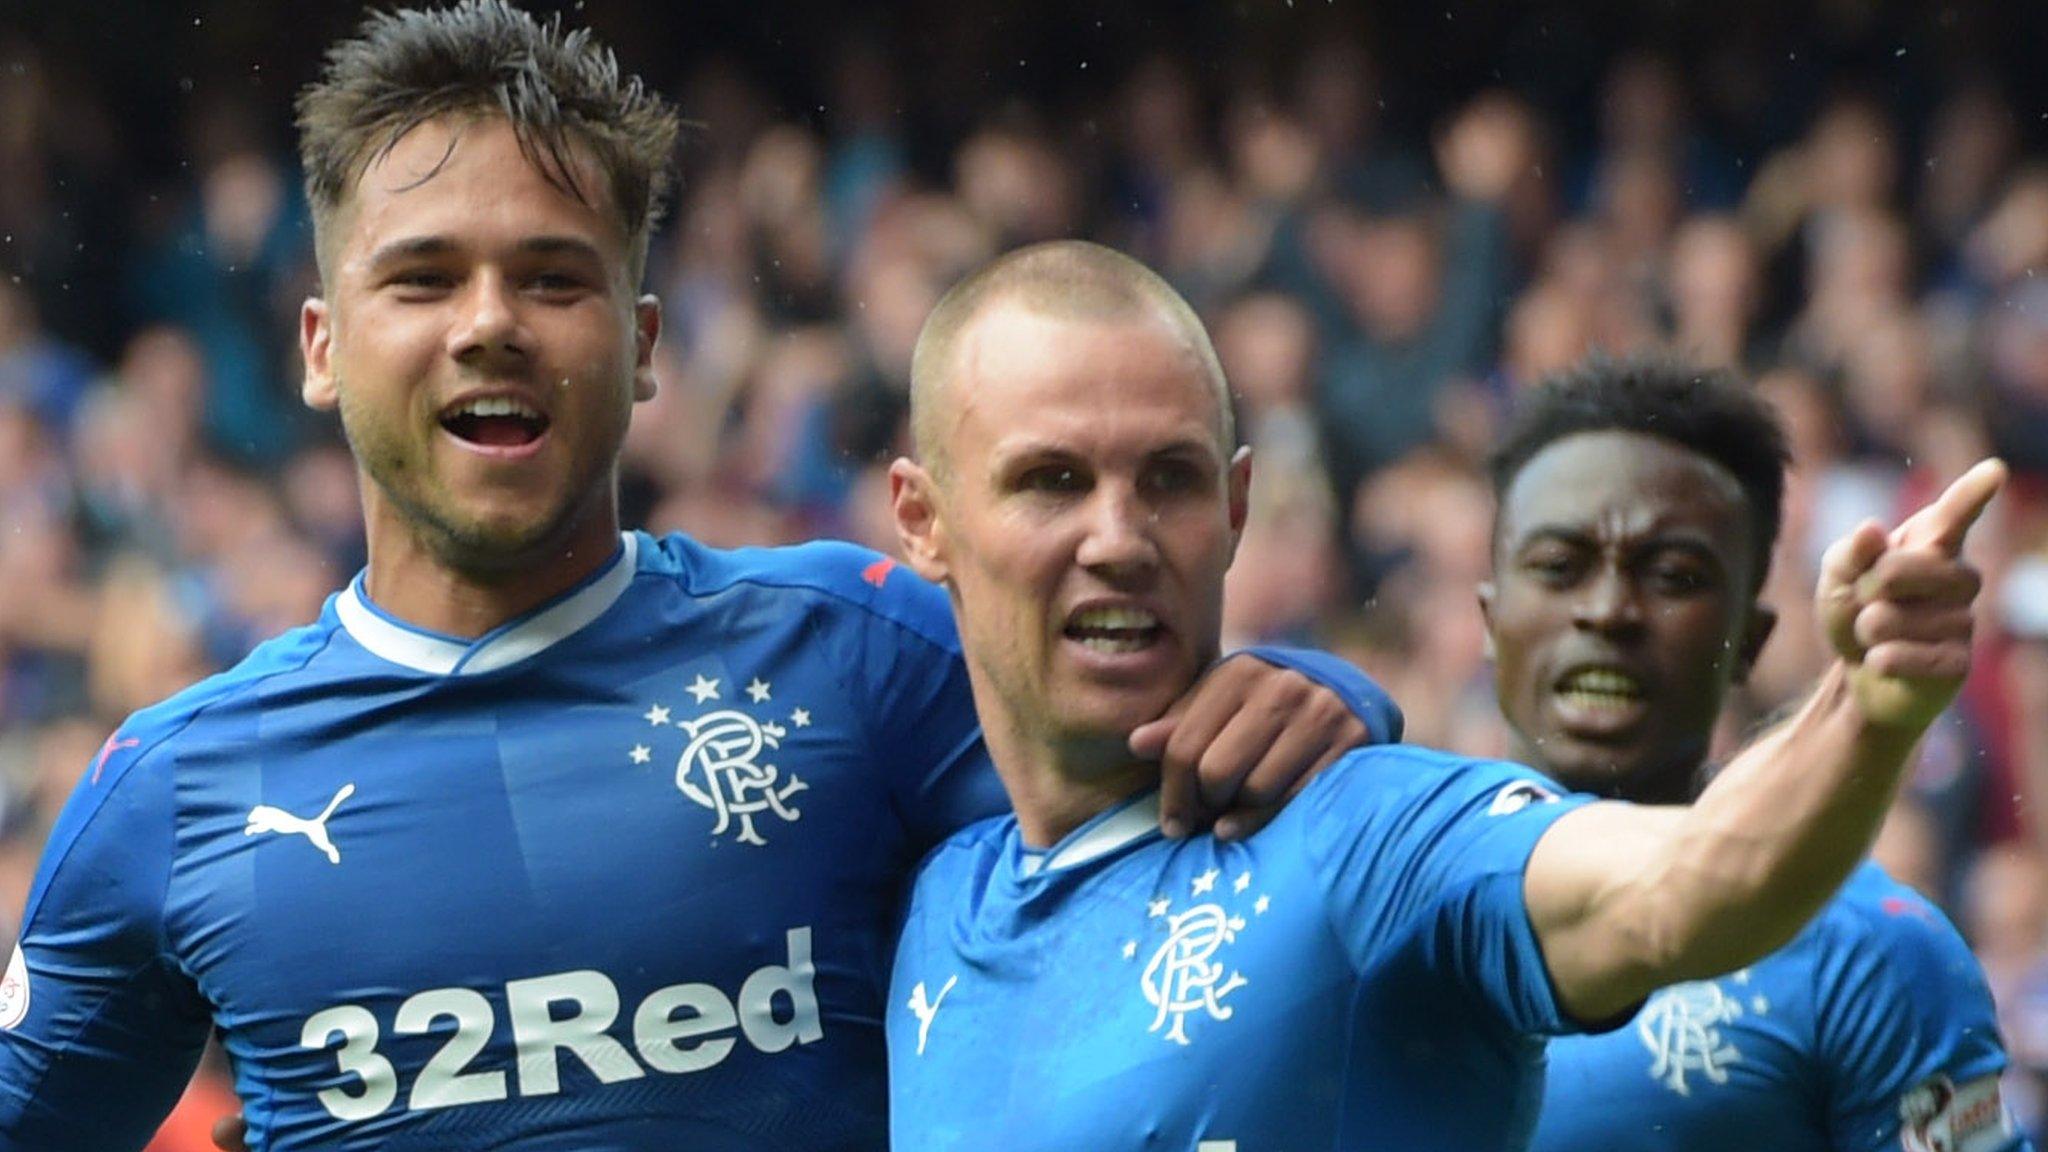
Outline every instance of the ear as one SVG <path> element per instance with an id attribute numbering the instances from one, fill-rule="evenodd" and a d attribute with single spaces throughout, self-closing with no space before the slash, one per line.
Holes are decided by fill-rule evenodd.
<path id="1" fill-rule="evenodd" d="M 634 306 L 634 322 L 636 339 L 633 395 L 636 402 L 650 401 L 656 393 L 657 385 L 653 365 L 653 355 L 662 328 L 662 312 L 660 303 L 656 295 L 642 295 Z"/>
<path id="2" fill-rule="evenodd" d="M 1748 622 L 1737 646 L 1737 661 L 1731 676 L 1731 684 L 1744 684 L 1775 628 L 1778 619 L 1776 611 L 1760 602 L 1751 605 Z"/>
<path id="3" fill-rule="evenodd" d="M 945 526 L 941 515 L 937 482 L 923 466 L 905 457 L 899 457 L 891 465 L 889 471 L 891 502 L 896 526 L 903 552 L 913 570 L 926 579 L 944 585 L 950 574 Z"/>
<path id="4" fill-rule="evenodd" d="M 1496 658 L 1492 613 L 1493 605 L 1497 590 L 1492 580 L 1482 580 L 1476 588 L 1478 604 L 1484 622 L 1483 641 L 1483 656 L 1490 661 Z"/>
<path id="5" fill-rule="evenodd" d="M 302 304 L 300 320 L 300 340 L 305 372 L 302 384 L 302 400 L 308 407 L 321 411 L 332 411 L 338 406 L 338 391 L 331 365 L 332 320 L 327 302 L 320 297 L 309 297 Z"/>
<path id="6" fill-rule="evenodd" d="M 1253 455 L 1251 447 L 1247 445 L 1239 448 L 1227 466 L 1226 483 L 1229 522 L 1232 536 L 1231 545 L 1233 555 L 1247 523 L 1249 507 L 1249 488 L 1251 480 Z"/>

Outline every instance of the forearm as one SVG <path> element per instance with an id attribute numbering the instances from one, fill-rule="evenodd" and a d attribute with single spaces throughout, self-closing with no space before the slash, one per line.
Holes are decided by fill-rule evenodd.
<path id="1" fill-rule="evenodd" d="M 1582 1022 L 1612 1019 L 1664 985 L 1720 974 L 1761 958 L 1789 941 L 1862 857 L 1894 794 L 1917 732 L 1882 728 L 1865 719 L 1838 664 L 1799 712 L 1739 754 L 1690 809 L 1601 803 L 1563 817 L 1538 846 L 1528 868 L 1525 892 L 1552 979 L 1565 1009 Z"/>
<path id="2" fill-rule="evenodd" d="M 1838 662 L 1825 673 L 1816 691 L 1796 714 L 1739 754 L 1680 818 L 1676 835 L 1659 846 L 1656 859 L 1641 875 L 1651 986 L 1717 974 L 1748 964 L 1788 942 L 1863 858 L 1893 800 L 1921 729 L 1875 724 L 1859 708 L 1845 667 Z"/>

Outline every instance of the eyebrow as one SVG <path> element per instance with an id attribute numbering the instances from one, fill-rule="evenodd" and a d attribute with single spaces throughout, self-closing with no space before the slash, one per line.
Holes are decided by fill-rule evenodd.
<path id="1" fill-rule="evenodd" d="M 1716 564 L 1721 564 L 1722 558 L 1711 542 L 1690 531 L 1658 529 L 1628 543 L 1632 551 L 1679 550 Z M 1584 528 L 1554 523 L 1537 525 L 1510 538 L 1506 543 L 1512 548 L 1518 549 L 1542 542 L 1553 541 L 1575 546 L 1590 546 L 1596 543 L 1597 534 Z"/>
<path id="2" fill-rule="evenodd" d="M 429 235 L 401 239 L 387 243 L 372 252 L 368 262 L 370 267 L 377 268 L 408 260 L 439 257 L 459 251 L 462 246 L 446 236 Z M 543 235 L 522 239 L 514 245 L 515 253 L 526 256 L 566 256 L 601 263 L 602 257 L 596 247 L 585 240 L 571 236 Z"/>

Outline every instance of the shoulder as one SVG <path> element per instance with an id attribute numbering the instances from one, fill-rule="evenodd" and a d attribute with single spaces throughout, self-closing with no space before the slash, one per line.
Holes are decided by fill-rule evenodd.
<path id="1" fill-rule="evenodd" d="M 994 866 L 1016 825 L 1015 814 L 1006 813 L 978 820 L 951 834 L 928 851 L 913 871 L 912 891 L 913 917 L 921 911 L 944 911 L 953 907 L 961 889 L 974 889 Z"/>
<path id="2" fill-rule="evenodd" d="M 921 879 L 926 873 L 940 873 L 964 867 L 972 867 L 975 862 L 999 853 L 1016 825 L 1016 815 L 1007 812 L 978 820 L 949 835 L 930 850 L 919 865 L 918 874 Z"/>
<path id="3" fill-rule="evenodd" d="M 1350 804 L 1368 800 L 1383 804 L 1468 806 L 1483 800 L 1490 812 L 1501 814 L 1564 797 L 1568 790 L 1531 768 L 1509 762 L 1469 758 L 1416 745 L 1384 744 L 1359 748 L 1347 753 L 1314 780 L 1303 795 L 1316 795 L 1326 803 Z"/>
<path id="4" fill-rule="evenodd" d="M 1866 862 L 1855 871 L 1834 899 L 1827 904 L 1806 933 L 1818 950 L 1841 956 L 1859 956 L 1891 966 L 1920 968 L 1934 966 L 1954 972 L 1978 972 L 1976 960 L 1956 928 L 1939 909 L 1917 892 L 1889 876 L 1878 864 Z"/>
<path id="5" fill-rule="evenodd" d="M 1861 867 L 1807 929 L 1782 951 L 1789 961 L 1809 968 L 1823 1034 L 1853 1050 L 1888 1049 L 1902 1069 L 1908 1062 L 1902 1054 L 1923 1053 L 1931 1060 L 1954 1044 L 1977 1051 L 1977 1043 L 1962 1038 L 1981 1033 L 1990 1053 L 1996 1046 L 1991 994 L 1979 962 L 1949 920 L 1929 902 L 1870 863 Z"/>
<path id="6" fill-rule="evenodd" d="M 944 591 L 884 554 L 841 541 L 818 541 L 781 547 L 711 548 L 680 534 L 644 538 L 639 573 L 671 579 L 693 596 L 714 596 L 744 587 L 800 598 L 832 608 L 845 609 L 895 625 L 933 645 L 957 654 L 959 646 L 948 600 Z"/>
<path id="7" fill-rule="evenodd" d="M 97 757 L 89 776 L 111 783 L 125 775 L 132 767 L 157 759 L 159 754 L 194 736 L 212 718 L 237 711 L 241 705 L 259 703 L 267 690 L 281 680 L 302 675 L 314 666 L 316 659 L 329 648 L 339 628 L 329 612 L 319 622 L 286 632 L 261 644 L 235 666 L 200 680 L 164 700 L 129 715 L 115 730 Z"/>

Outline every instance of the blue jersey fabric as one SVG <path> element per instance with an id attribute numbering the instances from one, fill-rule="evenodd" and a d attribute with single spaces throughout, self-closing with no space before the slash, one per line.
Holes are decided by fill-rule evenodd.
<path id="1" fill-rule="evenodd" d="M 882 1016 L 889 959 L 910 867 L 945 835 L 1008 807 L 982 747 L 946 595 L 883 557 L 843 544 L 719 552 L 680 538 L 627 534 L 617 560 L 565 595 L 473 642 L 425 633 L 383 615 L 356 584 L 330 600 L 320 621 L 264 645 L 242 664 L 126 721 L 90 767 L 53 833 L 28 903 L 21 944 L 0 984 L 0 1152 L 110 1152 L 140 1148 L 178 1095 L 212 1027 L 224 1036 L 256 1149 L 624 1151 L 881 1149 L 886 1143 Z M 1398 733 L 1398 712 L 1361 673 L 1310 654 L 1255 649 L 1334 688 L 1382 739 Z"/>
<path id="2" fill-rule="evenodd" d="M 893 1147 L 900 1152 L 1001 1148 L 1008 1152 L 1176 1149 L 1192 1152 L 1308 1152 L 1315 1149 L 1480 1150 L 1521 1146 L 1540 1100 L 1542 1036 L 1566 1030 L 1525 909 L 1522 872 L 1536 842 L 1559 816 L 1581 803 L 1521 766 L 1464 761 L 1418 748 L 1382 747 L 1353 752 L 1309 785 L 1266 829 L 1238 844 L 1203 836 L 1168 842 L 1156 832 L 1156 793 L 1111 809 L 1043 853 L 1024 847 L 1014 816 L 981 823 L 948 840 L 921 866 L 895 963 L 888 1019 Z"/>
<path id="3" fill-rule="evenodd" d="M 381 615 L 356 586 L 330 600 L 320 622 L 264 645 L 239 667 L 132 717 L 106 745 L 56 827 L 28 905 L 21 949 L 0 1001 L 0 1150 L 20 1152 L 139 1149 L 178 1094 L 212 1026 L 221 1029 L 257 1149 L 877 1149 L 885 1143 L 881 996 L 907 871 L 943 834 L 1006 807 L 982 750 L 945 595 L 872 553 L 839 544 L 721 553 L 681 539 L 627 535 L 618 561 L 559 600 L 472 643 L 418 632 Z"/>
<path id="4" fill-rule="evenodd" d="M 1992 1082 L 2007 1063 L 1995 1025 L 1991 996 L 1975 958 L 1942 913 L 1868 863 L 1790 944 L 1741 972 L 1660 990 L 1626 1026 L 1601 1035 L 1565 1037 L 1553 1044 L 1543 1115 L 1532 1148 L 1545 1152 L 1609 1148 L 1662 1152 L 1869 1152 L 1932 1149 L 1967 1152 L 2027 1147 L 1979 1102 L 1977 1116 L 1939 1115 L 1962 1085 Z"/>

